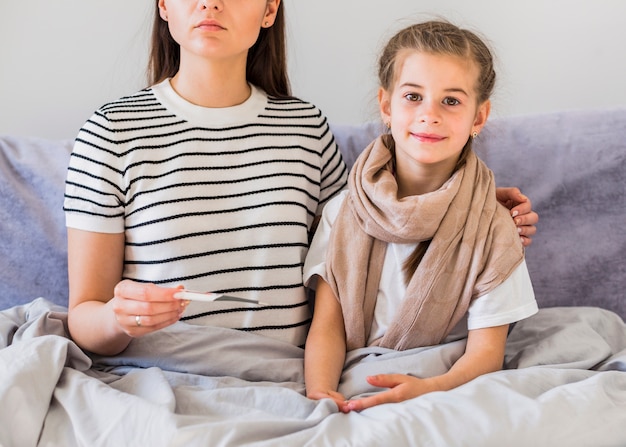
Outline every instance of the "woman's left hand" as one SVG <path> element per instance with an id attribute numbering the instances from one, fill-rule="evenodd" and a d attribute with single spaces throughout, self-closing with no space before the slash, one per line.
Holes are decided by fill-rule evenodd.
<path id="1" fill-rule="evenodd" d="M 532 210 L 531 200 L 520 192 L 519 188 L 513 187 L 506 188 L 496 188 L 496 197 L 499 202 L 510 210 L 511 214 L 518 229 L 523 246 L 528 247 L 532 242 L 532 236 L 536 234 L 536 225 L 539 220 L 538 214 Z"/>

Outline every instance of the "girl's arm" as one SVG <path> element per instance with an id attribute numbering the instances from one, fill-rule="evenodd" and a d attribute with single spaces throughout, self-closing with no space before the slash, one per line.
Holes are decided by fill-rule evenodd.
<path id="1" fill-rule="evenodd" d="M 446 391 L 464 384 L 484 374 L 500 370 L 503 363 L 508 329 L 508 325 L 499 326 L 469 331 L 465 352 L 455 363 L 447 373 L 441 375 L 423 379 L 403 374 L 384 374 L 368 377 L 368 381 L 371 385 L 391 389 L 372 396 L 348 402 L 346 406 L 348 410 L 355 410 L 359 411 L 379 404 L 399 402 L 435 391 Z"/>
<path id="2" fill-rule="evenodd" d="M 314 399 L 330 398 L 334 400 L 341 411 L 346 411 L 345 407 L 346 401 L 344 396 L 337 392 L 339 382 L 345 359 L 346 345 L 344 323 L 341 307 L 330 287 L 322 278 L 318 277 L 314 313 L 312 323 L 306 342 L 304 364 L 305 381 L 307 397 Z"/>
<path id="3" fill-rule="evenodd" d="M 120 282 L 122 277 L 124 254 L 124 234 L 97 233 L 68 228 L 68 264 L 69 286 L 68 327 L 73 340 L 82 348 L 101 355 L 116 355 L 125 349 L 133 337 L 143 335 L 178 321 L 186 303 L 171 297 L 178 289 L 168 289 L 127 281 Z M 140 316 L 141 326 L 138 326 L 136 316 Z"/>

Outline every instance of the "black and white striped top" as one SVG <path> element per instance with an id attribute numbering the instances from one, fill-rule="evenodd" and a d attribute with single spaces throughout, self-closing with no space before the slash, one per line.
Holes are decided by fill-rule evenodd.
<path id="1" fill-rule="evenodd" d="M 303 287 L 302 270 L 308 247 L 308 234 L 314 219 L 326 202 L 346 185 L 346 168 L 324 116 L 315 106 L 297 99 L 273 99 L 253 86 L 251 98 L 241 105 L 220 109 L 210 109 L 193 105 L 177 95 L 167 81 L 104 106 L 89 119 L 78 134 L 69 165 L 64 206 L 67 226 L 89 231 L 126 234 L 124 278 L 166 286 L 184 285 L 188 289 L 222 292 L 257 299 L 269 305 L 257 307 L 230 303 L 190 303 L 184 318 L 188 323 L 236 328 L 280 339 L 296 345 L 303 345 L 310 320 L 310 312 Z"/>

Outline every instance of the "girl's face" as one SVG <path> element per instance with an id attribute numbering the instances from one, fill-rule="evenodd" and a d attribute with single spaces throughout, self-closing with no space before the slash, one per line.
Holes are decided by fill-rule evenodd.
<path id="1" fill-rule="evenodd" d="M 396 171 L 405 175 L 441 174 L 447 178 L 454 168 L 464 146 L 474 131 L 479 132 L 485 123 L 491 106 L 488 101 L 479 105 L 476 90 L 479 71 L 475 64 L 459 57 L 413 51 L 407 51 L 399 55 L 394 85 L 391 91 L 380 89 L 379 94 L 380 111 L 384 122 L 391 124 L 391 130 L 396 146 Z"/>
<path id="2" fill-rule="evenodd" d="M 253 46 L 257 39 L 261 28 L 273 25 L 280 2 L 279 0 L 158 0 L 160 16 L 168 22 L 171 35 L 181 48 L 181 58 L 191 56 L 203 58 L 222 59 L 246 57 L 248 49 Z"/>

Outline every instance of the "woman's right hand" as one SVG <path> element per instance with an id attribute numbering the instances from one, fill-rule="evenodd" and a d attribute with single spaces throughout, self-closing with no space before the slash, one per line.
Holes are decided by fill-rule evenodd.
<path id="1" fill-rule="evenodd" d="M 140 283 L 129 280 L 123 280 L 114 287 L 114 296 L 110 303 L 114 313 L 117 323 L 124 332 L 131 337 L 139 337 L 174 324 L 181 318 L 189 301 L 177 299 L 172 296 L 183 287 L 173 288 L 165 288 L 151 284 Z"/>
<path id="2" fill-rule="evenodd" d="M 172 324 L 178 321 L 188 302 L 179 300 L 173 297 L 179 288 L 167 288 L 122 279 L 123 273 L 125 242 L 124 233 L 98 233 L 68 228 L 68 270 L 69 284 L 68 327 L 72 338 L 81 348 L 94 353 L 108 356 L 117 355 L 125 349 L 134 337 L 142 336 Z"/>

